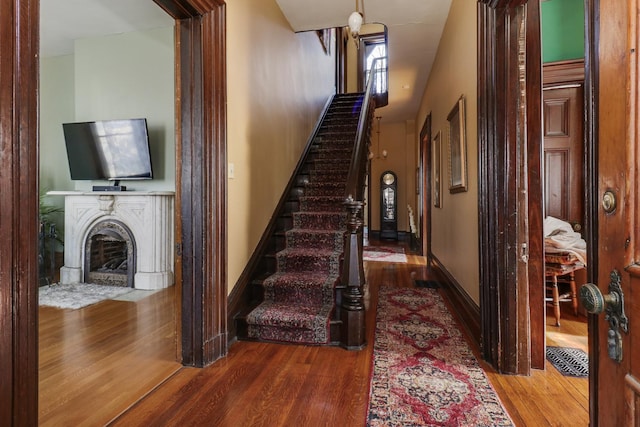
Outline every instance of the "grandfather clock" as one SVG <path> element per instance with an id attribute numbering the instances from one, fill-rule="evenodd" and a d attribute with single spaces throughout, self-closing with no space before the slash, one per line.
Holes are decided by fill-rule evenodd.
<path id="1" fill-rule="evenodd" d="M 381 175 L 380 190 L 380 210 L 380 238 L 397 240 L 398 236 L 397 229 L 397 176 L 391 171 L 386 171 Z"/>

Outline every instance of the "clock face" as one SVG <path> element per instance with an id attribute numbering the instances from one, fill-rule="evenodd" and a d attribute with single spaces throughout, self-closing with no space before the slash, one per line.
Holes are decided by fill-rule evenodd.
<path id="1" fill-rule="evenodd" d="M 383 176 L 383 182 L 388 185 L 390 185 L 394 183 L 395 179 L 394 175 L 390 173 L 388 173 Z"/>

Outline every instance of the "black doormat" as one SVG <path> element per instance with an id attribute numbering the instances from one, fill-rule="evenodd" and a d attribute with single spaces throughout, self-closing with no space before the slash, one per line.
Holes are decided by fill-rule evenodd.
<path id="1" fill-rule="evenodd" d="M 589 373 L 588 365 L 588 355 L 583 350 L 574 348 L 548 346 L 546 350 L 546 357 L 562 375 L 583 378 L 587 378 Z"/>
<path id="2" fill-rule="evenodd" d="M 440 282 L 433 280 L 414 280 L 415 286 L 419 288 L 441 288 L 441 286 Z"/>

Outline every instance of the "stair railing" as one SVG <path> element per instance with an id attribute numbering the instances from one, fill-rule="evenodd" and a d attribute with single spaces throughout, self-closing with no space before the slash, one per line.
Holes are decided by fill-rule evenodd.
<path id="1" fill-rule="evenodd" d="M 377 62 L 387 58 L 377 58 L 372 64 L 360 114 L 347 181 L 344 206 L 347 212 L 347 232 L 345 238 L 344 258 L 341 275 L 342 295 L 338 300 L 340 317 L 342 322 L 341 339 L 341 346 L 351 350 L 363 349 L 366 345 L 364 293 L 363 289 L 365 282 L 363 264 L 363 211 L 370 142 L 371 127 L 375 108 L 375 85 L 378 80 L 376 74 L 379 69 Z"/>

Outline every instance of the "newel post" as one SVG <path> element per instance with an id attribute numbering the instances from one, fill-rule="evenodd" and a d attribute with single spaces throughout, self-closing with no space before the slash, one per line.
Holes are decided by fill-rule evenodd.
<path id="1" fill-rule="evenodd" d="M 354 200 L 351 194 L 344 202 L 347 213 L 347 232 L 345 239 L 344 259 L 341 280 L 342 284 L 345 288 L 342 295 L 342 302 L 340 308 L 340 317 L 342 321 L 341 346 L 350 350 L 358 350 L 366 347 L 365 324 L 365 312 L 363 286 L 365 282 L 362 256 L 363 252 L 362 217 L 363 202 Z"/>

